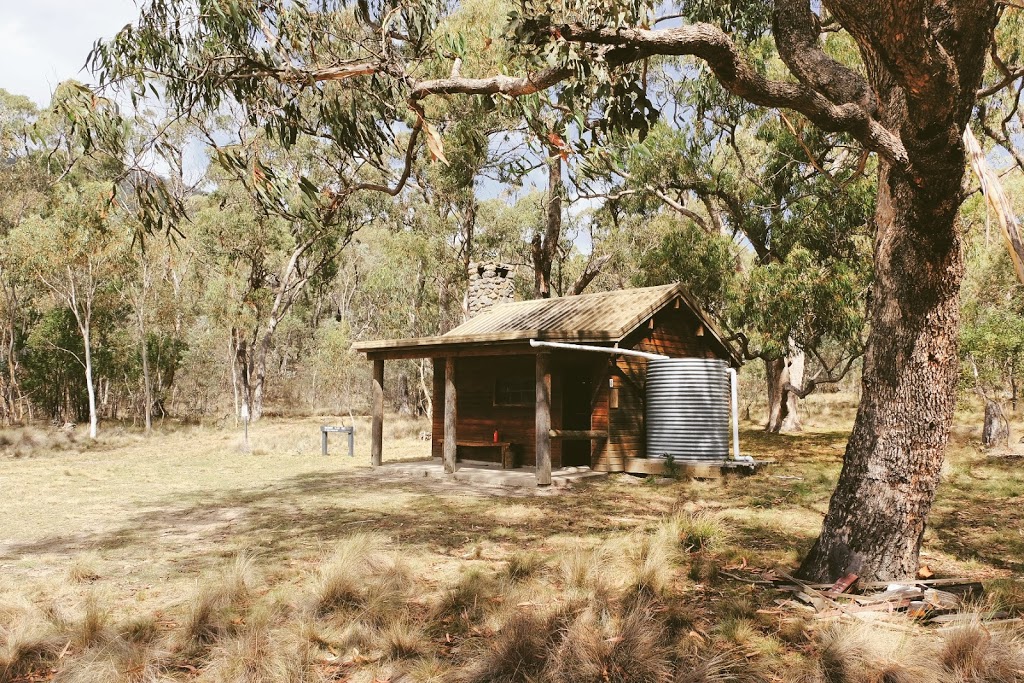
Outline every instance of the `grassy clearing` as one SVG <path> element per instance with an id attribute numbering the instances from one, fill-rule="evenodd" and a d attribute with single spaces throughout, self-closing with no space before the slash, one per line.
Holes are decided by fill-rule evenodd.
<path id="1" fill-rule="evenodd" d="M 48 448 L 39 433 L 32 451 L 0 455 L 0 489 L 8 493 L 0 511 L 0 683 L 25 680 L 92 681 L 675 681 L 794 681 L 819 682 L 918 681 L 1024 681 L 1024 649 L 1011 632 L 989 632 L 977 624 L 942 633 L 912 627 L 894 632 L 875 625 L 811 623 L 774 603 L 778 595 L 731 580 L 723 571 L 793 565 L 815 537 L 840 465 L 850 413 L 845 403 L 821 396 L 804 435 L 766 436 L 751 425 L 743 433 L 744 450 L 779 462 L 764 475 L 721 483 L 642 480 L 622 475 L 558 495 L 479 489 L 430 480 L 386 479 L 369 473 L 366 430 L 359 432 L 357 458 L 319 456 L 319 419 L 266 421 L 251 430 L 253 453 L 243 454 L 234 428 L 182 427 L 146 439 L 134 432 L 111 430 L 95 446 L 75 438 L 75 449 Z M 1021 461 L 989 457 L 976 447 L 976 415 L 956 428 L 948 469 L 925 542 L 924 561 L 938 574 L 986 578 L 991 602 L 1015 613 L 1024 608 Z M 386 441 L 385 459 L 426 454 L 429 444 L 416 439 L 424 424 L 390 422 L 398 428 Z"/>

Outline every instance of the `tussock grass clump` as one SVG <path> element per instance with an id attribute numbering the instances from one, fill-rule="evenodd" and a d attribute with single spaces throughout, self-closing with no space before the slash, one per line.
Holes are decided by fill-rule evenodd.
<path id="1" fill-rule="evenodd" d="M 75 583 L 93 582 L 101 578 L 98 568 L 99 560 L 98 556 L 93 553 L 78 556 L 69 566 L 67 572 L 67 577 L 70 582 Z"/>
<path id="2" fill-rule="evenodd" d="M 381 643 L 386 657 L 392 660 L 398 660 L 413 659 L 425 655 L 429 652 L 431 645 L 420 626 L 405 618 L 394 620 L 381 629 L 380 634 Z"/>
<path id="3" fill-rule="evenodd" d="M 630 538 L 625 550 L 627 585 L 627 592 L 653 597 L 663 594 L 667 589 L 674 575 L 678 553 L 674 538 L 675 534 L 674 524 L 668 523 L 662 525 L 655 534 L 637 534 Z"/>
<path id="4" fill-rule="evenodd" d="M 654 682 L 668 680 L 672 670 L 668 648 L 664 645 L 665 633 L 659 620 L 655 618 L 650 606 L 638 601 L 620 615 L 614 616 L 591 609 L 584 610 L 564 629 L 564 636 L 549 658 L 544 678 L 552 683 L 623 683 Z"/>
<path id="5" fill-rule="evenodd" d="M 1000 579 L 988 583 L 985 588 L 985 594 L 988 601 L 997 609 L 1006 610 L 1016 615 L 1024 614 L 1024 582 L 1012 579 Z"/>
<path id="6" fill-rule="evenodd" d="M 510 557 L 502 575 L 504 578 L 513 583 L 522 581 L 535 577 L 545 566 L 547 561 L 545 557 L 533 552 L 516 552 Z"/>
<path id="7" fill-rule="evenodd" d="M 417 683 L 447 683 L 451 681 L 456 680 L 449 666 L 439 659 L 435 657 L 426 657 L 409 663 L 405 669 L 408 679 Z"/>
<path id="8" fill-rule="evenodd" d="M 167 673 L 168 663 L 167 654 L 149 645 L 133 643 L 119 639 L 113 639 L 97 647 L 89 648 L 62 668 L 53 679 L 55 683 L 160 683 L 171 680 Z"/>
<path id="9" fill-rule="evenodd" d="M 9 683 L 16 680 L 26 678 L 32 673 L 49 667 L 50 663 L 56 660 L 67 644 L 67 640 L 47 617 L 39 610 L 27 605 L 0 606 L 0 683 Z"/>
<path id="10" fill-rule="evenodd" d="M 704 553 L 697 553 L 691 557 L 691 561 L 687 574 L 690 579 L 696 582 L 705 583 L 716 581 L 718 579 L 720 572 L 719 562 L 711 555 Z"/>
<path id="11" fill-rule="evenodd" d="M 338 542 L 332 555 L 321 564 L 317 571 L 311 595 L 312 610 L 316 616 L 325 616 L 342 609 L 361 607 L 365 597 L 366 577 L 371 575 L 382 544 L 380 538 L 367 534 L 354 534 Z"/>
<path id="12" fill-rule="evenodd" d="M 607 548 L 602 546 L 595 549 L 580 547 L 570 549 L 561 554 L 558 560 L 558 571 L 561 579 L 566 587 L 587 593 L 606 593 L 610 591 L 612 581 L 607 572 L 613 563 L 614 558 Z"/>
<path id="13" fill-rule="evenodd" d="M 865 677 L 873 674 L 881 663 L 888 661 L 897 639 L 892 632 L 881 629 L 873 629 L 866 625 L 850 625 L 838 624 L 823 630 L 818 638 L 817 679 L 825 683 L 851 683 L 870 680 Z"/>
<path id="14" fill-rule="evenodd" d="M 69 639 L 75 647 L 83 649 L 103 642 L 109 639 L 112 635 L 110 628 L 111 615 L 108 607 L 100 602 L 96 595 L 90 594 L 86 599 L 79 619 L 74 622 L 69 634 Z"/>
<path id="15" fill-rule="evenodd" d="M 688 552 L 712 552 L 722 547 L 728 536 L 727 528 L 719 519 L 708 513 L 701 512 L 697 513 L 680 513 L 668 519 L 662 526 L 666 532 L 673 531 L 680 547 Z"/>
<path id="16" fill-rule="evenodd" d="M 928 648 L 924 638 L 901 634 L 866 623 L 854 624 L 836 624 L 822 631 L 817 638 L 819 648 L 815 662 L 795 679 L 803 683 L 901 683 L 905 681 L 917 683 L 945 683 L 927 663 L 935 660 L 926 655 Z"/>
<path id="17" fill-rule="evenodd" d="M 727 649 L 714 652 L 699 652 L 676 663 L 673 683 L 754 683 L 764 680 L 760 674 L 745 658 L 742 653 L 734 649 Z"/>
<path id="18" fill-rule="evenodd" d="M 142 614 L 130 618 L 120 623 L 116 629 L 117 637 L 125 642 L 141 644 L 146 644 L 151 643 L 156 640 L 159 634 L 156 617 L 151 614 Z"/>
<path id="19" fill-rule="evenodd" d="M 434 611 L 434 620 L 446 623 L 462 623 L 466 627 L 483 619 L 486 606 L 496 597 L 499 588 L 493 576 L 473 567 L 464 572 L 455 583 L 444 592 Z"/>
<path id="20" fill-rule="evenodd" d="M 980 624 L 971 624 L 954 630 L 946 636 L 938 653 L 937 661 L 941 666 L 942 681 L 960 681 L 984 683 L 1018 683 L 1024 680 L 1024 642 L 1017 636 L 990 631 Z"/>
<path id="21" fill-rule="evenodd" d="M 300 683 L 313 680 L 311 648 L 308 641 L 291 637 L 289 633 L 271 628 L 268 622 L 258 619 L 256 623 L 220 640 L 212 652 L 212 657 L 201 678 L 203 682 L 218 683 L 278 683 L 284 681 L 291 683 Z"/>
<path id="22" fill-rule="evenodd" d="M 466 666 L 460 680 L 466 683 L 517 683 L 536 680 L 543 669 L 554 640 L 556 619 L 535 613 L 514 613 L 481 651 Z"/>
<path id="23" fill-rule="evenodd" d="M 219 638 L 233 633 L 241 622 L 251 593 L 254 569 L 252 559 L 245 555 L 240 555 L 232 565 L 224 571 L 203 581 L 188 603 L 180 634 L 185 650 L 197 654 L 206 649 Z"/>
<path id="24" fill-rule="evenodd" d="M 415 584 L 410 569 L 404 562 L 392 558 L 389 563 L 378 568 L 377 573 L 366 582 L 362 604 L 362 615 L 377 625 L 385 625 L 404 614 L 406 610 Z"/>

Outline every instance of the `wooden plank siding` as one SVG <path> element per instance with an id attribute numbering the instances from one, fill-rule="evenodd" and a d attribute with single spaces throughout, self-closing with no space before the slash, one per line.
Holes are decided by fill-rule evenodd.
<path id="1" fill-rule="evenodd" d="M 535 409 L 533 402 L 522 406 L 494 406 L 495 385 L 500 377 L 517 377 L 528 379 L 532 386 L 535 376 L 535 355 L 467 357 L 456 358 L 457 400 L 457 434 L 460 441 L 492 441 L 494 431 L 498 430 L 500 440 L 511 442 L 517 466 L 532 466 L 536 464 Z M 432 423 L 432 455 L 437 458 L 443 451 L 443 418 L 436 406 L 444 406 L 444 359 L 434 359 L 434 394 L 433 399 L 435 408 Z M 459 449 L 459 458 L 498 461 L 495 454 L 483 449 L 474 449 L 472 453 Z M 553 429 L 561 429 L 561 401 L 553 401 L 551 409 L 551 424 Z M 551 446 L 552 468 L 561 467 L 562 444 L 556 439 Z M 561 372 L 552 375 L 552 396 L 561 397 Z"/>
<path id="2" fill-rule="evenodd" d="M 625 469 L 627 458 L 645 457 L 644 401 L 647 361 L 641 358 L 568 351 L 552 351 L 551 356 L 552 379 L 551 429 L 562 429 L 566 382 L 585 376 L 591 381 L 589 429 L 608 432 L 608 439 L 594 439 L 590 444 L 591 466 L 597 471 L 619 472 Z M 458 441 L 491 442 L 496 428 L 501 441 L 512 442 L 517 466 L 534 466 L 536 461 L 535 405 L 494 406 L 495 386 L 500 377 L 518 377 L 532 384 L 535 380 L 535 355 L 521 352 L 517 355 L 461 356 L 456 358 Z M 675 357 L 722 358 L 724 354 L 712 337 L 697 335 L 702 321 L 685 305 L 678 308 L 668 306 L 654 315 L 653 326 L 645 322 L 625 336 L 620 346 Z M 432 456 L 440 458 L 443 452 L 445 358 L 434 358 Z M 464 452 L 460 449 L 459 458 L 483 459 L 497 456 L 498 450 L 476 449 Z M 551 446 L 552 468 L 562 467 L 563 439 L 553 439 Z M 614 380 L 618 395 L 618 407 L 611 408 L 609 378 Z M 564 428 L 577 430 L 587 427 L 577 424 Z"/>
<path id="3" fill-rule="evenodd" d="M 609 378 L 613 357 L 604 358 L 596 370 L 597 383 L 595 389 L 591 419 L 591 429 L 604 431 L 610 433 L 609 388 Z M 613 472 L 622 471 L 621 463 L 614 462 L 610 456 L 609 439 L 601 439 L 592 442 L 592 468 L 598 471 Z"/>

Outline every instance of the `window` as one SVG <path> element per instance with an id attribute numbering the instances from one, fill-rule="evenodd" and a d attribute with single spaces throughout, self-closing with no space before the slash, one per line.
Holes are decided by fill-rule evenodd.
<path id="1" fill-rule="evenodd" d="M 535 390 L 533 377 L 508 377 L 496 379 L 494 401 L 494 406 L 533 406 L 535 399 Z"/>

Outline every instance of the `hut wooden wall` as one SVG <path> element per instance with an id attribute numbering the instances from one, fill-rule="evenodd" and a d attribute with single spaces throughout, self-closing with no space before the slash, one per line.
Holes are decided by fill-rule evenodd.
<path id="1" fill-rule="evenodd" d="M 565 373 L 592 373 L 594 390 L 592 400 L 591 430 L 608 430 L 608 441 L 596 440 L 592 443 L 592 466 L 599 471 L 623 471 L 627 457 L 642 457 L 645 451 L 644 406 L 646 359 L 622 357 L 614 361 L 598 354 L 553 352 L 552 357 L 552 429 L 562 429 L 562 389 Z M 499 377 L 518 376 L 534 381 L 535 357 L 531 355 L 460 357 L 456 363 L 456 380 L 458 388 L 458 413 L 457 432 L 459 441 L 491 441 L 495 428 L 499 431 L 500 439 L 515 444 L 521 465 L 535 465 L 535 406 L 494 406 L 494 386 Z M 620 346 L 675 357 L 725 358 L 709 335 L 698 336 L 699 320 L 685 305 L 678 308 L 669 307 L 656 314 L 651 325 L 646 323 L 629 335 Z M 444 358 L 434 359 L 432 456 L 441 457 L 443 448 Z M 558 439 L 552 439 L 552 467 L 561 467 L 563 443 Z M 612 408 L 608 376 L 615 377 L 619 406 Z M 459 454 L 476 459 L 487 459 L 488 450 Z"/>
<path id="2" fill-rule="evenodd" d="M 605 431 L 610 433 L 610 415 L 609 404 L 610 390 L 608 381 L 614 362 L 612 356 L 608 356 L 600 366 L 599 377 L 599 382 L 596 387 L 591 423 L 591 429 Z M 598 471 L 618 472 L 623 470 L 621 459 L 617 454 L 613 454 L 613 450 L 608 439 L 592 441 L 592 468 Z"/>
<path id="3" fill-rule="evenodd" d="M 618 408 L 609 409 L 609 440 L 600 459 L 596 460 L 598 468 L 608 471 L 622 471 L 627 457 L 644 457 L 646 434 L 644 429 L 646 360 L 635 357 L 620 357 L 612 370 L 618 387 Z M 721 351 L 716 350 L 709 335 L 698 336 L 699 320 L 687 307 L 666 308 L 652 317 L 653 325 L 645 324 L 625 339 L 621 347 L 676 357 L 725 358 Z"/>
<path id="4" fill-rule="evenodd" d="M 457 410 L 457 441 L 492 441 L 494 430 L 498 429 L 500 441 L 512 442 L 519 465 L 531 466 L 536 464 L 535 421 L 535 406 L 532 400 L 529 406 L 494 406 L 495 385 L 500 377 L 523 377 L 534 383 L 536 358 L 532 355 L 459 357 L 456 362 Z M 443 449 L 444 359 L 434 359 L 434 374 L 432 430 L 432 456 L 440 457 Z M 561 427 L 561 378 L 557 361 L 553 359 L 551 422 L 553 430 Z M 495 454 L 483 449 L 463 452 L 461 448 L 459 457 L 482 460 L 496 460 Z M 561 467 L 561 444 L 556 440 L 552 440 L 552 468 Z"/>

